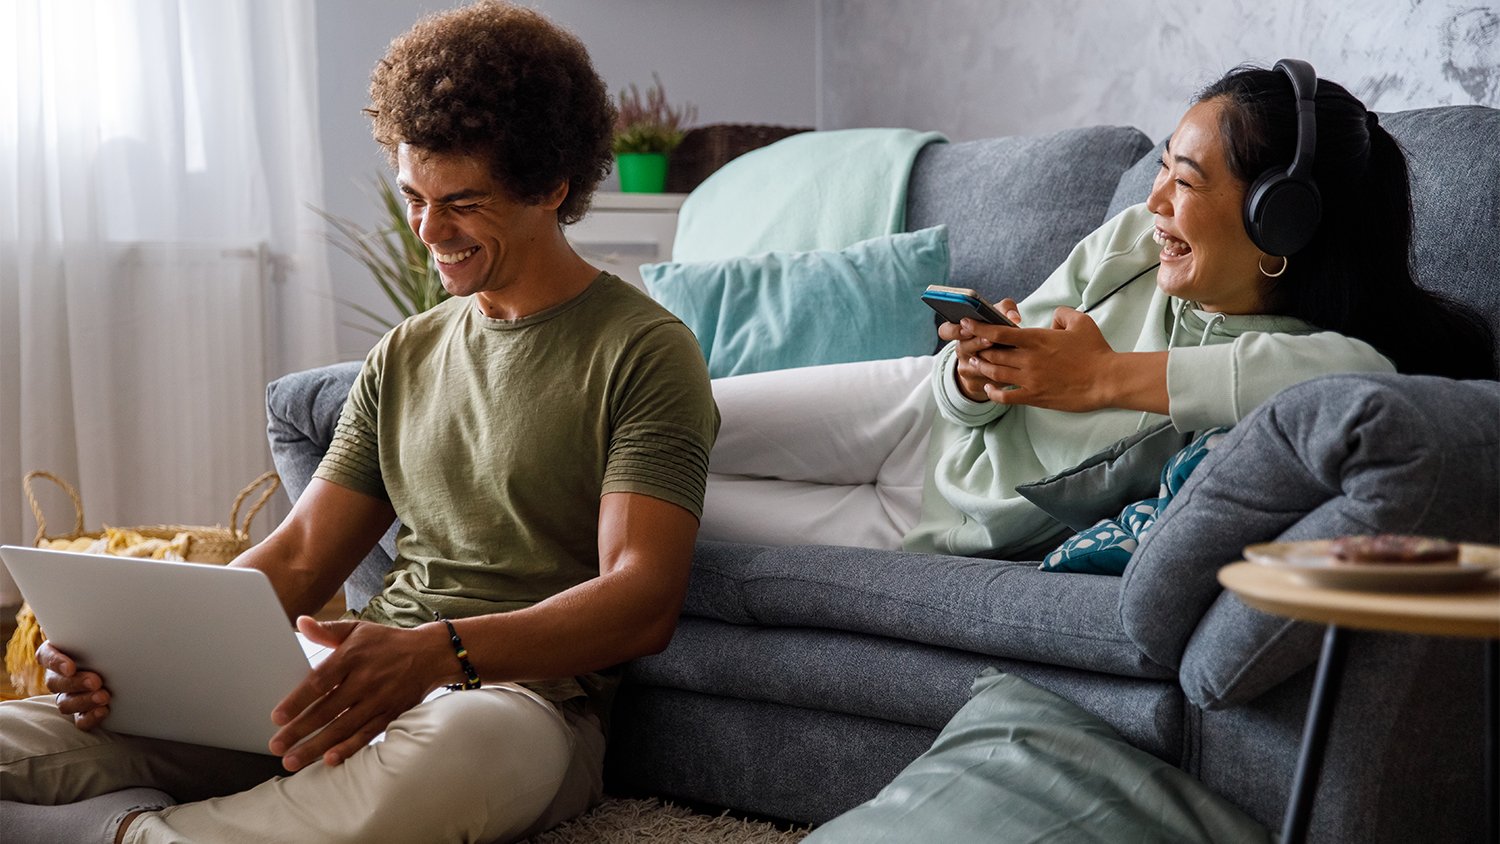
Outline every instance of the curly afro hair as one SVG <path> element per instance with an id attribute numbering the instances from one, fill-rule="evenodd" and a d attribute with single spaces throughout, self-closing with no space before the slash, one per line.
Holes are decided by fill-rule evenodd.
<path id="1" fill-rule="evenodd" d="M 372 74 L 370 91 L 373 134 L 395 164 L 398 145 L 405 143 L 434 153 L 480 155 L 488 160 L 494 176 L 522 203 L 539 203 L 566 180 L 570 190 L 557 212 L 560 224 L 576 223 L 586 212 L 595 189 L 610 169 L 614 106 L 581 41 L 534 11 L 494 0 L 483 0 L 472 5 L 422 18 L 411 30 L 394 40 Z"/>

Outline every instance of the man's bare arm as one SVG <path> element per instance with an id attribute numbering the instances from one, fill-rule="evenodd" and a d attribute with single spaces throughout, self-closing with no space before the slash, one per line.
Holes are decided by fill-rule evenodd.
<path id="1" fill-rule="evenodd" d="M 664 648 L 671 639 L 687 586 L 698 523 L 693 514 L 676 505 L 641 494 L 615 493 L 602 497 L 599 524 L 600 576 L 523 610 L 453 621 L 482 681 L 506 681 L 568 677 L 599 670 Z M 272 739 L 272 752 L 285 752 L 284 766 L 293 771 L 320 757 L 332 765 L 344 760 L 437 685 L 465 680 L 443 624 L 435 622 L 404 630 L 366 623 L 333 622 L 315 627 L 304 620 L 303 632 L 339 647 L 272 715 L 284 728 Z M 323 730 L 302 744 L 296 743 L 322 726 Z"/>
<path id="2" fill-rule="evenodd" d="M 315 613 L 331 599 L 351 572 L 379 540 L 396 516 L 389 502 L 314 477 L 285 521 L 264 541 L 241 555 L 230 565 L 257 568 L 268 575 L 290 619 Z"/>

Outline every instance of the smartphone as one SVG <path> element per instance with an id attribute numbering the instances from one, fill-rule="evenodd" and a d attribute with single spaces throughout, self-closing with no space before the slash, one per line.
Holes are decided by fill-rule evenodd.
<path id="1" fill-rule="evenodd" d="M 928 285 L 921 298 L 948 322 L 957 323 L 964 318 L 970 318 L 981 322 L 1012 327 L 1018 327 L 975 291 L 971 289 L 938 285 Z"/>

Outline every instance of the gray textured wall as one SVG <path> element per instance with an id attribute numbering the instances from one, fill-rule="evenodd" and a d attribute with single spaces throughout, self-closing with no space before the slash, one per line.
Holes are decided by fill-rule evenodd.
<path id="1" fill-rule="evenodd" d="M 1248 61 L 1268 66 L 1283 55 L 1305 58 L 1325 77 L 1345 85 L 1375 111 L 1471 102 L 1500 107 L 1500 5 L 1490 0 L 1214 0 L 822 0 L 822 127 L 897 126 L 944 131 L 954 140 L 1040 132 L 1097 124 L 1134 124 L 1156 138 L 1170 132 L 1194 91 L 1234 65 Z"/>

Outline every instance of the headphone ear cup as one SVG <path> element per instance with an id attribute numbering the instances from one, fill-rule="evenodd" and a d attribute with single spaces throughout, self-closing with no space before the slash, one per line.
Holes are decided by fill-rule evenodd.
<path id="1" fill-rule="evenodd" d="M 1315 232 L 1321 216 L 1320 195 L 1314 183 L 1288 177 L 1286 169 L 1271 169 L 1262 174 L 1247 191 L 1244 209 L 1244 222 L 1247 233 L 1258 248 L 1270 255 L 1288 256 L 1305 247 Z"/>

